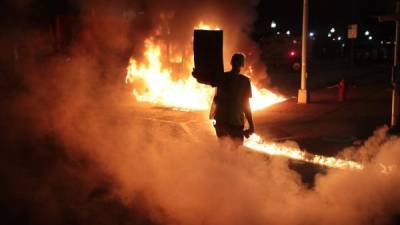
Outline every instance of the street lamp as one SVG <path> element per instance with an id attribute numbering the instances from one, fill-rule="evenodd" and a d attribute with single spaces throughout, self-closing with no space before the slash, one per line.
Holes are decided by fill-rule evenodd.
<path id="1" fill-rule="evenodd" d="M 336 39 L 339 41 L 343 40 L 342 39 L 342 37 L 340 36 Z"/>
<path id="2" fill-rule="evenodd" d="M 392 100 L 391 123 L 391 127 L 395 129 L 399 129 L 400 115 L 400 85 L 399 70 L 398 51 L 400 35 L 400 1 L 398 0 L 396 3 L 396 8 L 395 15 L 385 16 L 379 16 L 378 18 L 380 22 L 391 21 L 395 21 L 395 33 L 394 48 L 394 52 L 392 72 L 392 86 L 393 84 L 392 93 Z"/>
<path id="3" fill-rule="evenodd" d="M 328 37 L 332 37 L 332 34 L 330 33 L 328 33 Z"/>
<path id="4" fill-rule="evenodd" d="M 286 33 L 287 36 L 290 36 L 291 35 L 291 31 L 289 30 L 287 30 Z"/>
<path id="5" fill-rule="evenodd" d="M 314 32 L 310 32 L 309 35 L 310 37 L 314 37 L 315 35 L 315 33 Z"/>
<path id="6" fill-rule="evenodd" d="M 271 28 L 274 29 L 278 26 L 277 25 L 275 21 L 272 21 L 270 25 Z"/>
<path id="7" fill-rule="evenodd" d="M 330 33 L 335 33 L 336 29 L 335 31 L 335 28 L 331 28 L 330 31 Z"/>
<path id="8" fill-rule="evenodd" d="M 368 40 L 372 40 L 373 38 L 374 37 L 370 36 L 369 35 Z"/>
<path id="9" fill-rule="evenodd" d="M 366 30 L 364 34 L 366 35 L 364 36 L 369 36 L 370 34 L 371 33 L 367 30 L 367 32 Z"/>
<path id="10" fill-rule="evenodd" d="M 303 10 L 302 31 L 302 42 L 301 73 L 301 87 L 298 92 L 298 103 L 301 104 L 308 104 L 309 102 L 309 93 L 307 89 L 307 76 L 308 78 L 307 69 L 307 45 L 308 41 L 307 37 L 308 33 L 308 16 L 309 10 L 308 0 L 303 0 Z"/>

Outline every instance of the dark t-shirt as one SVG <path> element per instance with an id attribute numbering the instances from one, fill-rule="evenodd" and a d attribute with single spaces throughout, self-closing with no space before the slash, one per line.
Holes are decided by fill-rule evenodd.
<path id="1" fill-rule="evenodd" d="M 217 92 L 214 98 L 214 102 L 216 103 L 215 118 L 217 124 L 223 124 L 235 126 L 244 126 L 244 115 L 245 105 L 252 96 L 251 87 L 249 78 L 243 75 L 239 74 L 235 74 L 231 72 L 226 72 L 221 77 L 218 82 L 217 87 Z"/>

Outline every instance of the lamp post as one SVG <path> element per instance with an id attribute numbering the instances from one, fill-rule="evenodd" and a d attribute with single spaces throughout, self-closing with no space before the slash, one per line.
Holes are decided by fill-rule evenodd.
<path id="1" fill-rule="evenodd" d="M 307 69 L 307 58 L 308 30 L 308 0 L 303 0 L 303 12 L 302 33 L 302 52 L 301 73 L 301 87 L 299 91 L 298 92 L 298 103 L 301 104 L 305 104 L 309 103 L 309 93 L 307 89 L 307 76 L 308 78 Z"/>
<path id="2" fill-rule="evenodd" d="M 391 21 L 395 21 L 395 25 L 396 33 L 395 31 L 394 52 L 392 72 L 392 83 L 393 87 L 392 92 L 392 102 L 391 123 L 391 127 L 395 129 L 400 127 L 400 80 L 398 54 L 399 49 L 400 31 L 400 1 L 396 1 L 396 10 L 395 15 L 389 16 L 379 16 L 378 18 L 380 22 Z"/>
<path id="3" fill-rule="evenodd" d="M 274 21 L 272 21 L 270 25 L 271 28 L 274 29 L 277 27 L 277 23 Z"/>

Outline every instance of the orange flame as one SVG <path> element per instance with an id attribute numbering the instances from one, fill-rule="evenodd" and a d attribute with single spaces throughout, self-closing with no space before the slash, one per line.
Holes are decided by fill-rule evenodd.
<path id="1" fill-rule="evenodd" d="M 173 80 L 172 75 L 170 70 L 164 68 L 161 62 L 161 47 L 157 45 L 150 39 L 145 40 L 146 53 L 145 51 L 146 62 L 141 64 L 138 63 L 135 59 L 131 59 L 127 70 L 126 83 L 133 83 L 136 81 L 144 82 L 145 90 L 141 92 L 134 88 L 133 93 L 137 100 L 141 102 L 146 102 L 158 105 L 182 109 L 201 110 L 205 109 L 209 106 L 211 97 L 213 93 L 212 89 L 199 83 L 189 75 L 186 79 Z"/>
<path id="2" fill-rule="evenodd" d="M 221 30 L 219 27 L 215 26 L 211 26 L 206 24 L 201 21 L 199 24 L 199 25 L 196 26 L 195 29 L 206 30 Z"/>
<path id="3" fill-rule="evenodd" d="M 145 50 L 145 63 L 138 63 L 135 59 L 131 59 L 127 70 L 126 83 L 142 82 L 144 86 L 144 90 L 140 91 L 134 88 L 133 93 L 137 100 L 141 102 L 146 102 L 163 106 L 186 110 L 204 110 L 208 109 L 215 91 L 209 86 L 198 83 L 192 76 L 188 75 L 183 78 L 176 80 L 173 79 L 171 70 L 163 67 L 161 60 L 161 49 L 159 45 L 155 44 L 151 38 L 145 41 L 146 52 Z M 253 97 L 250 101 L 253 111 L 262 109 L 286 99 L 273 93 L 266 89 L 258 89 L 252 84 Z M 186 73 L 190 75 L 191 68 L 193 68 L 193 62 L 186 64 Z"/>
<path id="4" fill-rule="evenodd" d="M 250 138 L 245 141 L 244 145 L 249 148 L 255 151 L 260 152 L 265 154 L 282 156 L 297 160 L 319 165 L 325 166 L 331 168 L 344 169 L 361 170 L 365 169 L 363 165 L 354 161 L 340 159 L 333 157 L 327 157 L 319 155 L 315 155 L 310 153 L 308 153 L 299 149 L 287 147 L 283 145 L 280 145 L 276 143 L 268 143 L 263 140 L 259 135 L 253 134 Z"/>

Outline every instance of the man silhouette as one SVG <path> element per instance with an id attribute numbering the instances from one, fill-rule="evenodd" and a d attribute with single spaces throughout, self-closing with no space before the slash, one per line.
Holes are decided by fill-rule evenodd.
<path id="1" fill-rule="evenodd" d="M 243 144 L 244 136 L 248 137 L 254 133 L 254 126 L 250 104 L 249 100 L 252 96 L 250 79 L 246 76 L 240 73 L 245 64 L 245 55 L 241 53 L 235 53 L 231 59 L 232 70 L 219 76 L 218 76 L 216 84 L 217 90 L 213 101 L 213 105 L 210 114 L 210 118 L 216 120 L 214 125 L 216 132 L 217 138 L 229 138 L 234 141 L 235 146 L 237 147 Z M 244 130 L 245 120 L 246 118 L 248 125 L 248 129 Z"/>

